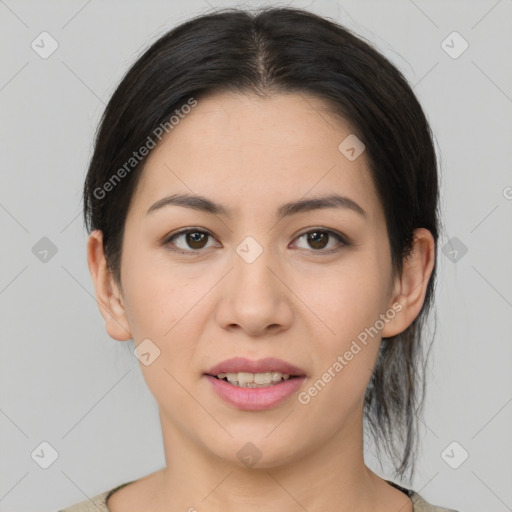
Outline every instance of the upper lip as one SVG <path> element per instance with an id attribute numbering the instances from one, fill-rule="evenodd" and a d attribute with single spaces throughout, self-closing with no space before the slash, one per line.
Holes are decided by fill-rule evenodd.
<path id="1" fill-rule="evenodd" d="M 242 357 L 235 357 L 223 361 L 212 367 L 207 373 L 209 375 L 215 376 L 221 373 L 234 373 L 243 372 L 256 373 L 277 372 L 297 376 L 305 376 L 305 373 L 302 369 L 280 359 L 272 357 L 263 358 L 258 360 L 252 360 Z"/>

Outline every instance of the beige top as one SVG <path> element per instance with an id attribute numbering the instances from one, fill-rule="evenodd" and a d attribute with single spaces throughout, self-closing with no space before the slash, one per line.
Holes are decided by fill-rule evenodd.
<path id="1" fill-rule="evenodd" d="M 108 498 L 117 490 L 133 482 L 131 481 L 120 485 L 110 490 L 97 495 L 90 499 L 82 501 L 69 507 L 58 511 L 59 512 L 111 512 L 107 505 Z M 413 503 L 413 512 L 458 512 L 454 510 L 435 506 L 429 504 L 418 494 L 416 492 L 404 489 L 391 482 L 389 482 L 392 486 L 399 488 L 409 496 Z"/>

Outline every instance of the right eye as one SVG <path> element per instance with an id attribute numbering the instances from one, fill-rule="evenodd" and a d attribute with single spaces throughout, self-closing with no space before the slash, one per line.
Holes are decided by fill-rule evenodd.
<path id="1" fill-rule="evenodd" d="M 194 228 L 188 228 L 182 230 L 167 237 L 163 243 L 169 250 L 183 254 L 190 253 L 196 253 L 205 248 L 209 237 L 214 238 L 211 234 L 205 231 Z M 180 241 L 179 243 L 175 243 L 175 241 Z"/>

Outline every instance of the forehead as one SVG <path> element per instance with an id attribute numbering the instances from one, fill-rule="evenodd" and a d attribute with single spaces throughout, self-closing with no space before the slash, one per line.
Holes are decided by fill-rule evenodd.
<path id="1" fill-rule="evenodd" d="M 339 145 L 352 133 L 350 125 L 332 114 L 328 105 L 319 98 L 301 93 L 281 94 L 263 98 L 250 94 L 216 93 L 200 99 L 195 107 L 174 126 L 147 158 L 134 202 L 134 208 L 142 208 L 171 192 L 189 192 L 214 198 L 218 202 L 229 205 L 235 211 L 249 201 L 268 207 L 271 202 L 281 203 L 287 200 L 336 192 L 350 197 L 364 207 L 371 217 L 382 214 L 368 167 L 365 152 L 352 162 L 340 152 Z"/>

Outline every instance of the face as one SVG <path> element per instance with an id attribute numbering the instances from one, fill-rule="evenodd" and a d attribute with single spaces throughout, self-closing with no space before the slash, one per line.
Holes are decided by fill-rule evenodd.
<path id="1" fill-rule="evenodd" d="M 359 436 L 364 394 L 375 363 L 381 338 L 399 332 L 394 286 L 384 213 L 371 178 L 365 153 L 351 161 L 338 148 L 351 131 L 350 126 L 330 116 L 326 104 L 314 97 L 296 93 L 263 99 L 250 95 L 216 94 L 200 100 L 192 110 L 149 155 L 126 219 L 121 266 L 120 316 L 137 348 L 149 354 L 140 366 L 148 386 L 157 401 L 166 435 L 185 440 L 213 455 L 237 463 L 248 441 L 256 447 L 261 466 L 267 467 Z M 294 378 L 264 389 L 245 389 L 210 376 L 212 368 L 235 356 L 254 361 L 272 357 L 294 366 Z M 160 200 L 173 195 L 199 195 L 222 207 L 215 211 L 196 200 L 195 207 Z M 305 203 L 308 208 L 282 206 L 336 195 L 347 199 L 323 203 Z M 278 370 L 279 362 L 256 367 L 236 364 L 227 370 Z"/>

